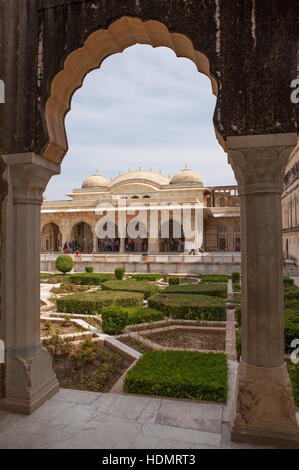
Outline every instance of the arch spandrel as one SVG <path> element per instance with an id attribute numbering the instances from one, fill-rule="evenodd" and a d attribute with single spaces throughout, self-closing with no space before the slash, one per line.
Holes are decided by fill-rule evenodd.
<path id="1" fill-rule="evenodd" d="M 49 136 L 49 142 L 43 153 L 44 158 L 60 163 L 68 149 L 67 139 L 64 120 L 71 106 L 71 98 L 75 91 L 82 86 L 83 80 L 87 73 L 99 67 L 105 58 L 115 53 L 120 53 L 125 49 L 135 44 L 148 44 L 154 47 L 170 47 L 178 57 L 184 57 L 193 61 L 199 71 L 208 76 L 211 80 L 212 92 L 217 95 L 217 82 L 210 72 L 209 61 L 205 55 L 195 50 L 191 41 L 187 36 L 177 33 L 170 33 L 167 27 L 159 21 L 151 20 L 144 22 L 138 18 L 123 17 L 110 25 L 107 30 L 102 29 L 92 33 L 86 40 L 83 47 L 74 51 L 66 58 L 63 69 L 52 79 L 51 94 L 46 103 L 45 111 L 47 128 Z M 222 139 L 215 129 L 217 137 L 221 144 Z"/>

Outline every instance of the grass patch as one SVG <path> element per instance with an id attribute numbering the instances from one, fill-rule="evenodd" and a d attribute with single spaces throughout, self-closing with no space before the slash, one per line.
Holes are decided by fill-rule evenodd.
<path id="1" fill-rule="evenodd" d="M 128 373 L 124 382 L 124 391 L 131 393 L 164 396 L 176 398 L 195 399 L 207 401 L 224 402 L 227 400 L 227 359 L 225 354 L 221 353 L 204 353 L 185 351 L 148 351 L 143 355 L 132 369 Z"/>
<path id="2" fill-rule="evenodd" d="M 144 280 L 153 281 L 157 281 L 161 279 L 162 278 L 162 274 L 158 274 L 148 273 L 146 274 L 136 274 L 132 275 L 132 278 L 137 280 L 140 281 Z"/>
<path id="3" fill-rule="evenodd" d="M 60 286 L 58 287 L 52 287 L 50 291 L 51 293 L 58 294 L 64 293 L 81 292 L 87 291 L 91 287 L 82 285 L 77 285 L 66 282 L 62 282 Z"/>
<path id="4" fill-rule="evenodd" d="M 77 274 L 72 274 L 68 276 L 68 282 L 79 285 L 100 285 L 107 281 L 111 280 L 114 276 L 110 273 L 75 273 Z"/>
<path id="5" fill-rule="evenodd" d="M 127 307 L 136 306 L 142 306 L 144 297 L 142 293 L 126 292 L 111 292 L 99 290 L 86 293 L 77 293 L 65 296 L 56 300 L 57 310 L 59 312 L 76 313 L 78 314 L 95 315 L 101 314 L 104 307 L 115 305 Z"/>
<path id="6" fill-rule="evenodd" d="M 211 274 L 207 275 L 201 275 L 200 277 L 202 281 L 207 282 L 227 282 L 230 278 L 230 276 L 228 275 L 218 275 Z"/>
<path id="7" fill-rule="evenodd" d="M 168 293 L 176 293 L 193 294 L 197 294 L 215 296 L 226 298 L 227 296 L 227 284 L 218 284 L 212 283 L 202 282 L 198 284 L 187 284 L 173 285 L 166 287 L 163 292 Z"/>
<path id="8" fill-rule="evenodd" d="M 225 300 L 221 298 L 196 294 L 166 294 L 156 294 L 148 299 L 148 306 L 161 311 L 172 318 L 177 319 L 192 319 L 203 320 L 226 321 L 226 305 Z"/>
<path id="9" fill-rule="evenodd" d="M 128 280 L 113 280 L 105 282 L 105 284 L 101 287 L 106 290 L 118 291 L 139 292 L 143 293 L 145 299 L 158 292 L 159 292 L 159 287 L 154 284 L 148 281 L 141 281 L 143 280 L 138 281 L 134 279 L 130 279 Z"/>
<path id="10" fill-rule="evenodd" d="M 289 374 L 293 390 L 294 397 L 296 406 L 299 407 L 299 363 L 295 364 L 291 363 L 287 363 L 288 372 Z"/>

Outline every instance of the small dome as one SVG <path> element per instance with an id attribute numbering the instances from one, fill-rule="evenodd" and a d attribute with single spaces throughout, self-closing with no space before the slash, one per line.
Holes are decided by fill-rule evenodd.
<path id="1" fill-rule="evenodd" d="M 170 184 L 181 184 L 196 183 L 201 186 L 203 186 L 202 180 L 201 179 L 199 175 L 188 168 L 186 164 L 184 169 L 182 170 L 178 173 L 171 179 Z"/>
<path id="2" fill-rule="evenodd" d="M 99 187 L 106 186 L 110 183 L 104 177 L 97 173 L 99 172 L 96 169 L 96 173 L 83 181 L 82 188 L 86 188 Z"/>

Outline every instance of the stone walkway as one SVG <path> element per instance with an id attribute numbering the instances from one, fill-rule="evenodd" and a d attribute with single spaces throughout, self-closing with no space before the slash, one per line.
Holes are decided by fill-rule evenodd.
<path id="1" fill-rule="evenodd" d="M 30 416 L 15 414 L 0 410 L 0 449 L 9 449 L 136 449 L 140 448 L 151 449 L 252 448 L 252 447 L 230 442 L 230 425 L 227 419 L 225 406 L 213 404 L 207 404 L 150 397 L 121 395 L 112 393 L 98 393 L 63 389 Z"/>
<path id="2" fill-rule="evenodd" d="M 111 393 L 100 393 L 62 389 L 30 416 L 0 410 L 0 449 L 57 449 L 61 448 L 74 449 L 182 449 L 257 448 L 246 444 L 232 443 L 230 439 L 230 424 L 232 408 L 232 401 L 237 365 L 236 361 L 229 361 L 229 393 L 227 405 L 200 403 L 190 401 Z M 299 409 L 297 416 L 299 422 Z"/>

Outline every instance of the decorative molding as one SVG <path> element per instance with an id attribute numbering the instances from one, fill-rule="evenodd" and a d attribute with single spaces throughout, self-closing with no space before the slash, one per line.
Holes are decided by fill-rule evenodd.
<path id="1" fill-rule="evenodd" d="M 34 153 L 30 152 L 31 153 L 17 154 L 3 155 L 3 161 L 7 164 L 9 171 L 10 189 L 12 192 L 12 199 L 14 204 L 36 204 L 41 205 L 43 201 L 43 194 L 51 176 L 55 175 L 60 173 L 60 165 L 47 161 Z"/>
<path id="2" fill-rule="evenodd" d="M 232 167 L 238 184 L 239 194 L 260 193 L 282 193 L 282 185 L 286 167 L 290 156 L 293 150 L 293 146 L 279 146 L 277 147 L 268 147 L 246 148 L 232 149 L 228 150 L 228 160 Z"/>

